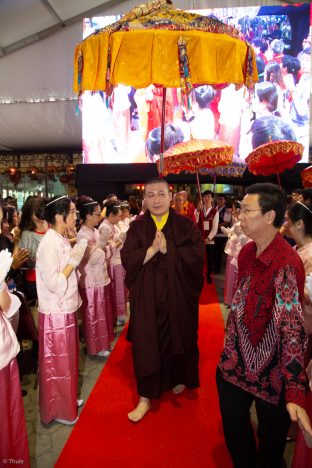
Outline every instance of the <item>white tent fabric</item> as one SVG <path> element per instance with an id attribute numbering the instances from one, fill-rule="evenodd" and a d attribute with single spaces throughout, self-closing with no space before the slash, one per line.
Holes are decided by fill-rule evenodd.
<path id="1" fill-rule="evenodd" d="M 73 61 L 73 51 L 82 34 L 82 24 L 78 23 L 65 28 L 54 35 L 19 50 L 0 59 L 0 150 L 8 150 L 62 148 L 73 148 L 79 149 L 81 145 L 81 115 L 75 115 L 76 97 L 72 91 Z M 41 100 L 46 102 L 29 102 L 33 100 Z M 55 102 L 47 102 L 53 98 Z M 70 101 L 60 101 L 65 98 Z M 6 105 L 5 101 L 12 102 Z"/>
<path id="2" fill-rule="evenodd" d="M 1 0 L 0 5 L 0 151 L 56 150 L 54 149 L 78 151 L 81 149 L 81 115 L 76 113 L 77 100 L 72 90 L 73 70 L 73 57 L 76 44 L 82 40 L 82 16 L 97 16 L 113 14 L 123 14 L 142 1 L 127 0 L 123 2 L 112 0 L 103 5 L 103 0 L 23 0 Z M 278 0 L 214 0 L 191 1 L 178 0 L 173 2 L 177 8 L 190 9 L 278 4 Z"/>

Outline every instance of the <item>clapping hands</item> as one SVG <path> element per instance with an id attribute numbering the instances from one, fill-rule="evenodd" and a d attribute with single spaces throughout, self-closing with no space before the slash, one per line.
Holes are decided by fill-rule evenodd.
<path id="1" fill-rule="evenodd" d="M 18 244 L 18 243 L 20 239 L 21 234 L 21 230 L 17 227 L 16 227 L 12 229 L 11 233 L 13 236 L 13 240 L 14 244 Z"/>
<path id="2" fill-rule="evenodd" d="M 222 226 L 220 229 L 221 229 L 222 233 L 226 235 L 228 237 L 230 237 L 231 231 L 231 229 L 227 227 Z"/>
<path id="3" fill-rule="evenodd" d="M 22 249 L 17 248 L 16 250 L 15 248 L 12 257 L 12 269 L 17 270 L 23 266 L 23 265 L 27 260 L 29 256 L 29 252 L 27 249 L 21 248 Z"/>

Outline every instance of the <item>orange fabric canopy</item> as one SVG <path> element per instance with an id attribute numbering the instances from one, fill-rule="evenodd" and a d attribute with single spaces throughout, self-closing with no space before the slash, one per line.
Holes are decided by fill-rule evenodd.
<path id="1" fill-rule="evenodd" d="M 180 87 L 180 79 L 178 55 L 178 42 L 181 36 L 185 40 L 188 52 L 190 72 L 193 84 L 205 84 L 232 83 L 240 85 L 244 84 L 246 80 L 245 74 L 247 47 L 245 42 L 225 35 L 198 31 L 137 30 L 139 31 L 116 32 L 110 35 L 106 32 L 91 36 L 77 47 L 76 51 L 74 88 L 74 92 L 89 90 L 97 91 L 106 90 L 106 81 L 108 50 L 109 44 L 111 48 L 111 71 L 110 82 L 113 86 L 119 83 L 137 88 L 143 88 L 152 83 L 162 85 L 166 87 Z M 81 88 L 78 83 L 78 58 L 80 53 L 83 57 L 83 70 Z M 257 80 L 256 70 L 252 79 Z"/>
<path id="2" fill-rule="evenodd" d="M 133 9 L 117 22 L 91 35 L 76 47 L 74 62 L 74 91 L 80 93 L 86 90 L 93 91 L 107 91 L 110 85 L 122 84 L 139 88 L 144 88 L 151 84 L 161 85 L 168 88 L 181 87 L 181 77 L 186 71 L 186 78 L 189 82 L 189 88 L 201 84 L 224 84 L 233 83 L 240 86 L 244 84 L 251 88 L 258 79 L 254 51 L 250 45 L 240 37 L 238 31 L 214 18 L 206 17 L 176 9 L 164 0 L 157 0 Z M 184 49 L 181 56 L 181 44 Z"/>

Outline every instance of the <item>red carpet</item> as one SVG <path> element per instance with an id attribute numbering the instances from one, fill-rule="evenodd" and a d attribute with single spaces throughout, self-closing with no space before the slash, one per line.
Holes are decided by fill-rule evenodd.
<path id="1" fill-rule="evenodd" d="M 128 421 L 127 414 L 137 403 L 136 387 L 134 379 L 130 344 L 126 342 L 125 331 L 121 336 L 80 415 L 79 420 L 72 432 L 57 462 L 56 467 L 97 467 L 176 468 L 207 468 L 214 467 L 227 468 L 232 466 L 223 437 L 215 380 L 215 371 L 223 341 L 224 327 L 215 287 L 206 285 L 200 298 L 200 325 L 199 334 L 201 387 L 195 391 L 186 391 L 176 397 L 169 391 L 160 400 L 153 403 L 151 412 L 138 425 Z"/>

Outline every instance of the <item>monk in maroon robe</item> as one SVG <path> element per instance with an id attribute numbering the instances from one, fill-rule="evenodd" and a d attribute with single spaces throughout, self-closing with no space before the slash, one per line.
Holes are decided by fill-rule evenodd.
<path id="1" fill-rule="evenodd" d="M 145 184 L 145 201 L 147 208 L 145 214 L 137 217 L 131 224 L 121 254 L 122 263 L 126 271 L 126 284 L 130 291 L 130 318 L 128 338 L 132 343 L 133 355 L 139 401 L 138 405 L 128 416 L 131 421 L 139 422 L 151 408 L 150 399 L 158 398 L 162 392 L 172 389 L 175 393 L 179 393 L 186 387 L 192 389 L 199 387 L 198 362 L 199 354 L 197 342 L 198 316 L 198 302 L 203 283 L 203 268 L 204 246 L 200 232 L 195 224 L 188 218 L 180 215 L 170 208 L 171 196 L 166 179 L 152 179 Z"/>

